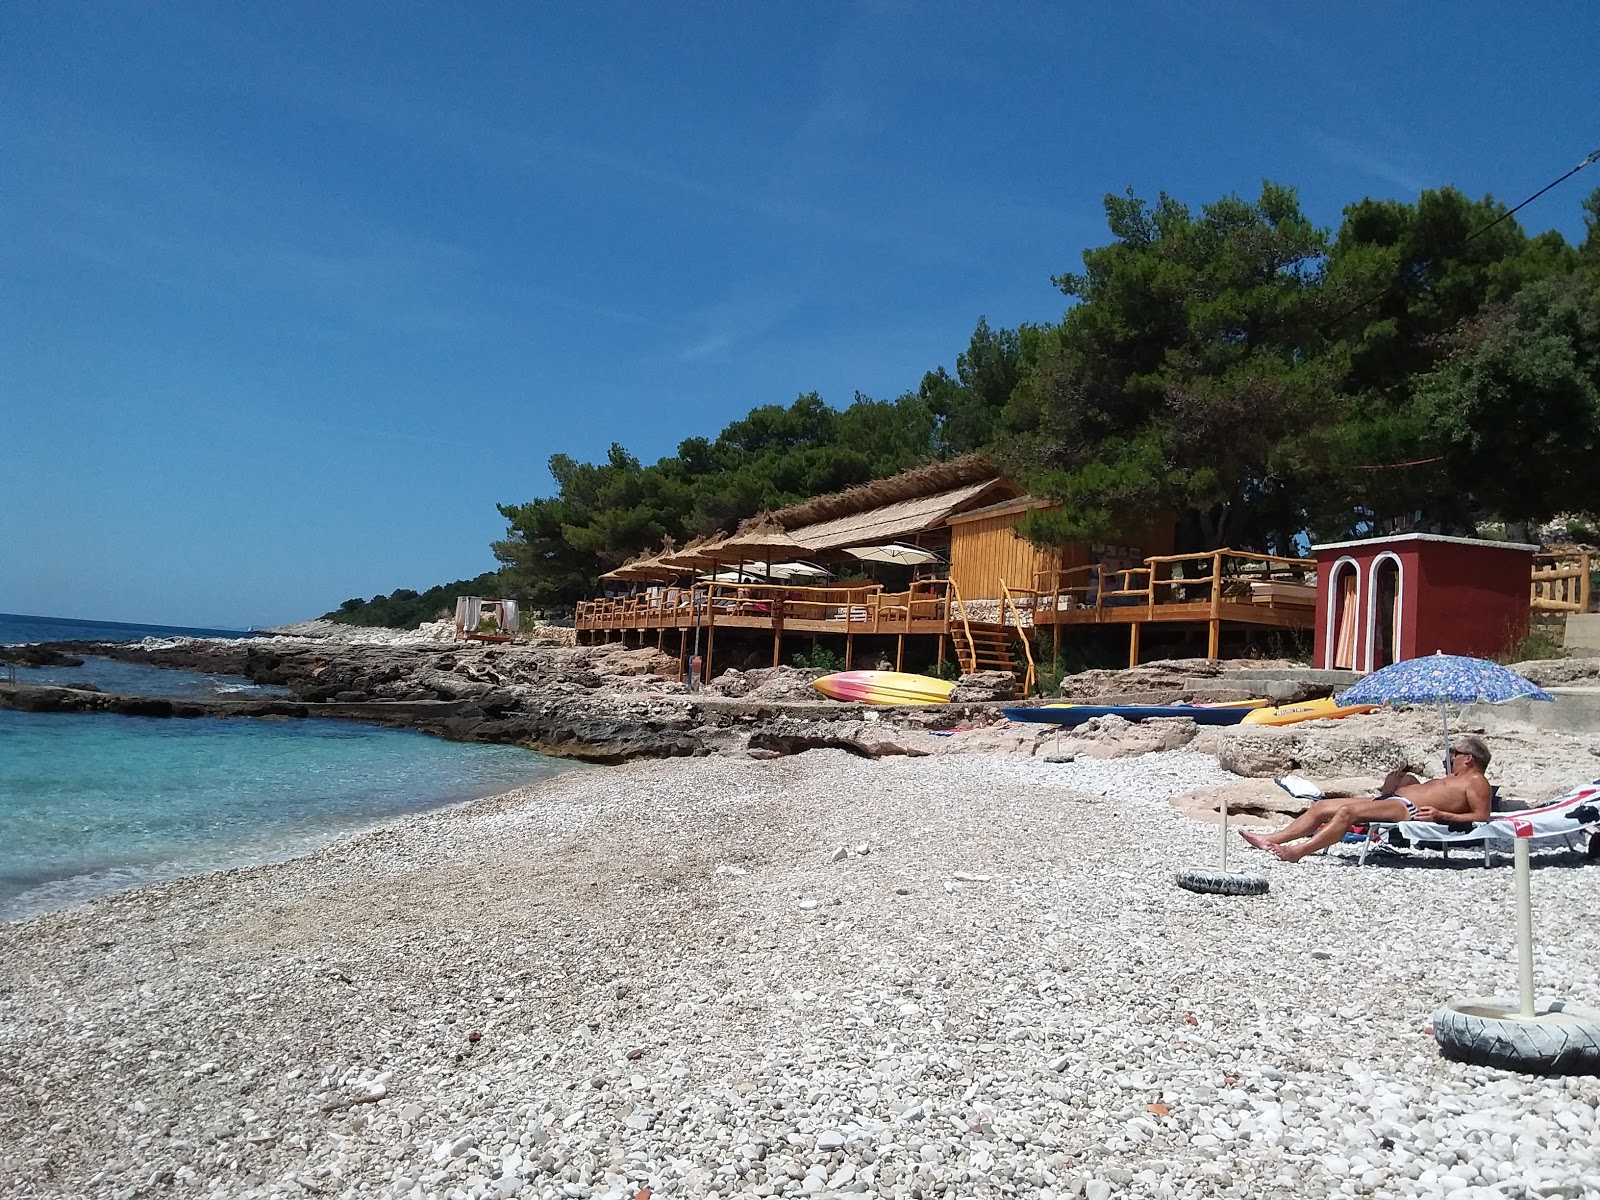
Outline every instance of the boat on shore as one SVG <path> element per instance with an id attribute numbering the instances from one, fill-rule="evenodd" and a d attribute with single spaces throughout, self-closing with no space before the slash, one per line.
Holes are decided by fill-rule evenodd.
<path id="1" fill-rule="evenodd" d="M 879 705 L 917 705 L 947 703 L 955 687 L 954 682 L 916 674 L 886 671 L 864 670 L 837 672 L 814 680 L 813 687 L 823 695 L 832 699 Z"/>
<path id="2" fill-rule="evenodd" d="M 1247 719 L 1248 714 L 1256 710 L 1239 704 L 1215 705 L 1180 704 L 1166 705 L 1102 705 L 1076 704 L 1005 707 L 1001 710 L 1008 719 L 1019 722 L 1053 724 L 1072 727 L 1098 717 L 1117 716 L 1132 722 L 1155 718 L 1185 718 L 1203 725 L 1236 725 Z"/>

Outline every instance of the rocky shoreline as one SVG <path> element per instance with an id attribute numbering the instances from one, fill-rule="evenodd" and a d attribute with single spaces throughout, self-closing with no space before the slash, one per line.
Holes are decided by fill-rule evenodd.
<path id="1" fill-rule="evenodd" d="M 1316 722 L 1284 728 L 1199 728 L 1182 718 L 1134 724 L 1108 717 L 1064 734 L 1046 726 L 1014 726 L 1000 712 L 1014 686 L 1009 676 L 974 677 L 959 688 L 960 704 L 883 708 L 819 699 L 810 682 L 823 672 L 786 667 L 727 672 L 695 692 L 677 679 L 678 662 L 654 649 L 608 645 L 454 643 L 432 628 L 400 633 L 309 622 L 273 636 L 244 639 L 149 639 L 140 643 L 57 643 L 53 652 L 76 657 L 98 654 L 160 667 L 236 675 L 289 689 L 289 698 L 202 701 L 118 696 L 69 688 L 0 685 L 0 705 L 37 711 L 108 711 L 158 716 L 330 717 L 412 728 L 451 739 L 519 745 L 548 754 L 608 765 L 638 759 L 727 755 L 765 757 L 836 748 L 869 758 L 1005 751 L 1119 758 L 1188 746 L 1210 753 L 1239 778 L 1257 780 L 1296 771 L 1327 777 L 1378 777 L 1395 766 L 1430 774 L 1437 751 L 1437 717 L 1428 711 L 1385 712 L 1349 722 Z M 1264 695 L 1282 704 L 1328 693 L 1348 684 L 1350 676 L 1283 662 L 1184 660 L 1069 676 L 1060 690 L 1064 701 L 1118 704 L 1226 701 Z M 1525 728 L 1487 708 L 1467 714 L 1467 728 L 1496 736 L 1499 781 L 1532 799 L 1557 794 L 1594 773 L 1600 737 Z M 1600 682 L 1600 659 L 1520 664 L 1518 670 L 1546 685 Z"/>
<path id="2" fill-rule="evenodd" d="M 621 764 L 389 825 L 292 860 L 141 888 L 0 928 L 0 1194 L 22 1197 L 289 1197 L 631 1200 L 645 1187 L 662 1197 L 1178 1197 L 1468 1196 L 1491 1200 L 1600 1195 L 1600 1079 L 1534 1079 L 1444 1061 L 1427 1034 L 1432 1012 L 1452 996 L 1502 994 L 1514 981 L 1510 871 L 1452 869 L 1424 859 L 1354 868 L 1347 852 L 1287 865 L 1237 846 L 1272 889 L 1257 899 L 1198 896 L 1173 887 L 1172 871 L 1216 862 L 1208 815 L 1264 824 L 1286 808 L 1270 778 L 1289 769 L 1360 784 L 1396 764 L 1426 770 L 1437 752 L 1437 714 L 1399 712 L 1278 729 L 1102 719 L 1069 732 L 999 721 L 996 702 L 887 711 L 811 699 L 808 672 L 731 672 L 691 695 L 649 649 L 356 644 L 304 638 L 124 646 L 117 657 L 289 685 L 292 698 L 224 702 L 236 716 L 346 715 Z M 1536 965 L 1542 991 L 1600 1006 L 1591 873 L 1580 853 L 1541 854 Z M 1550 733 L 1473 712 L 1462 725 L 1490 734 L 1495 782 L 1533 799 L 1600 773 L 1600 736 Z M 1287 666 L 1167 663 L 1069 681 L 1070 697 L 1206 698 L 1325 685 Z M 128 699 L 75 689 L 9 688 L 0 704 L 111 709 Z M 218 710 L 168 700 L 175 718 Z"/>

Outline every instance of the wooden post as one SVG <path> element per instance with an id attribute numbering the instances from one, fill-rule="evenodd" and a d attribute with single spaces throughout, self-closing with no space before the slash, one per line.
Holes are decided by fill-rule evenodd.
<path id="1" fill-rule="evenodd" d="M 706 650 L 702 666 L 701 683 L 708 683 L 712 677 L 711 670 L 715 630 L 714 609 L 708 602 L 707 615 L 707 627 Z"/>
<path id="2" fill-rule="evenodd" d="M 1210 618 L 1208 622 L 1208 659 L 1215 659 L 1219 658 L 1220 636 L 1220 626 L 1222 567 L 1223 553 L 1220 549 L 1214 552 L 1211 586 Z"/>
<path id="3" fill-rule="evenodd" d="M 845 637 L 845 670 L 851 670 L 853 661 L 853 632 L 849 630 L 847 624 L 847 631 Z"/>
<path id="4" fill-rule="evenodd" d="M 1585 550 L 1580 557 L 1580 567 L 1581 573 L 1579 587 L 1580 613 L 1589 613 L 1592 599 L 1592 569 L 1591 554 Z"/>
<path id="5" fill-rule="evenodd" d="M 902 633 L 897 636 L 897 649 L 895 670 L 899 672 L 903 670 L 903 655 L 905 643 L 905 635 Z"/>
<path id="6" fill-rule="evenodd" d="M 1139 666 L 1139 652 L 1141 624 L 1135 621 L 1130 624 L 1129 651 L 1129 668 Z"/>
<path id="7" fill-rule="evenodd" d="M 687 679 L 688 645 L 688 629 L 683 627 L 680 631 L 680 640 L 678 677 L 681 682 Z"/>
<path id="8" fill-rule="evenodd" d="M 946 656 L 946 634 L 942 633 L 938 637 L 937 658 L 938 670 L 942 676 L 942 673 Z"/>

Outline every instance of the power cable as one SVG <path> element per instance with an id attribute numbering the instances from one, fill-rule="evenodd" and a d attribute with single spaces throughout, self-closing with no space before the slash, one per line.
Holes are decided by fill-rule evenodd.
<path id="1" fill-rule="evenodd" d="M 1469 234 L 1463 241 L 1463 245 L 1474 240 L 1585 168 L 1600 160 L 1600 148 L 1589 154 L 1568 171 L 1478 229 Z M 1390 288 L 1386 287 L 1359 301 L 1351 307 L 1322 324 L 1322 331 L 1325 332 L 1362 308 L 1389 294 Z"/>
<path id="2" fill-rule="evenodd" d="M 1600 160 L 1600 148 L 1589 154 L 1568 171 L 1478 229 L 1469 234 L 1463 241 L 1463 246 L 1496 226 L 1585 168 Z M 1425 465 L 1443 461 L 1443 455 L 1391 464 L 1352 465 L 1352 469 L 1375 471 Z M 1322 325 L 1324 332 L 1367 305 L 1388 294 L 1389 288 L 1384 288 L 1356 304 Z"/>

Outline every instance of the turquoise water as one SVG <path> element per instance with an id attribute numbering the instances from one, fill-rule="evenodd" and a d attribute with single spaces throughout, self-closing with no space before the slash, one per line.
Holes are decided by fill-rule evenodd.
<path id="1" fill-rule="evenodd" d="M 137 718 L 106 714 L 38 714 L 0 710 L 0 920 L 17 919 L 144 883 L 297 856 L 359 830 L 413 813 L 492 795 L 548 776 L 570 765 L 520 748 L 453 743 L 416 733 L 327 720 Z M 17 683 L 93 683 L 108 692 L 179 697 L 273 695 L 284 691 L 228 676 L 174 671 L 92 657 L 80 668 L 16 668 Z M 74 639 L 135 640 L 148 636 L 201 636 L 215 631 L 0 615 L 0 643 Z"/>
<path id="2" fill-rule="evenodd" d="M 502 792 L 566 769 L 568 764 L 520 748 L 453 743 L 410 732 L 327 720 L 161 719 L 98 714 L 41 714 L 0 711 L 0 919 L 16 919 L 140 884 L 195 873 L 297 856 L 349 833 L 405 815 Z"/>
<path id="3" fill-rule="evenodd" d="M 286 687 L 256 684 L 238 676 L 170 670 L 139 663 L 132 663 L 86 655 L 82 667 L 51 666 L 29 667 L 12 664 L 0 665 L 0 682 L 8 682 L 13 678 L 18 685 L 47 685 L 77 687 L 90 684 L 107 693 L 192 699 L 252 699 L 291 694 Z"/>
<path id="4" fill-rule="evenodd" d="M 129 663 L 88 655 L 82 667 L 30 667 L 8 664 L 0 665 L 0 682 L 14 681 L 20 685 L 82 686 L 87 683 L 109 693 L 194 699 L 267 697 L 288 694 L 285 688 L 257 685 L 238 677 L 163 670 L 140 663 Z M 242 638 L 248 635 L 238 631 L 83 620 L 0 613 L 0 645 L 64 641 L 132 642 L 147 638 L 198 637 Z"/>

